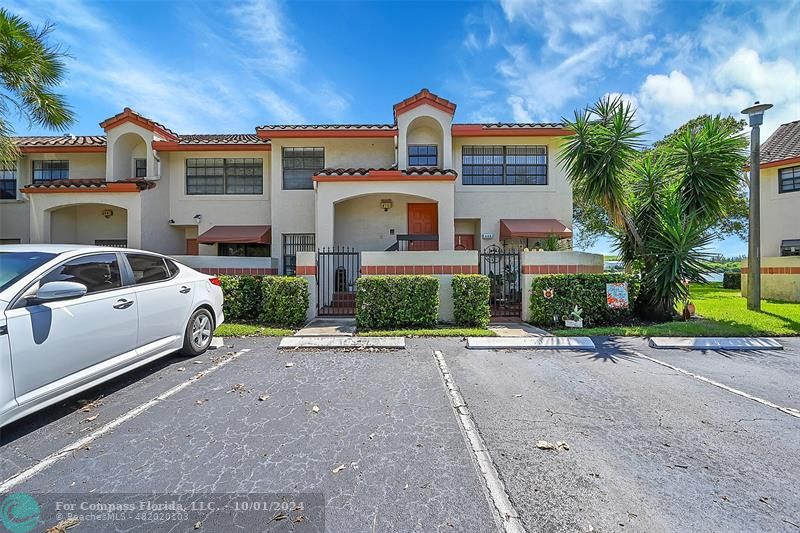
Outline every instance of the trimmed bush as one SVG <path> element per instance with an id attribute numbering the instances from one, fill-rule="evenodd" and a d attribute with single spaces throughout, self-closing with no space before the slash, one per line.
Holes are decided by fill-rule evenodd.
<path id="1" fill-rule="evenodd" d="M 297 326 L 305 323 L 309 299 L 309 292 L 307 279 L 301 277 L 281 276 L 267 276 L 262 279 L 261 285 L 262 293 L 262 303 L 260 317 L 260 321 L 265 324 L 283 326 Z"/>
<path id="2" fill-rule="evenodd" d="M 421 326 L 433 326 L 437 323 L 439 307 L 438 279 L 432 276 L 414 275 L 393 275 L 389 276 L 364 276 L 357 279 L 356 296 L 356 323 L 359 328 L 370 329 Z"/>
<path id="3" fill-rule="evenodd" d="M 586 327 L 619 324 L 631 318 L 639 291 L 639 281 L 637 277 L 624 274 L 561 274 L 557 275 L 547 275 L 534 278 L 531 286 L 530 309 L 530 322 L 543 327 L 554 327 L 554 316 L 558 316 L 560 326 L 563 317 L 571 312 L 576 305 L 583 310 L 582 316 Z M 606 295 L 606 283 L 628 283 L 629 309 L 612 309 L 608 307 Z M 552 298 L 545 298 L 544 291 L 552 288 Z"/>
<path id="4" fill-rule="evenodd" d="M 741 289 L 741 272 L 725 272 L 723 275 L 722 287 L 726 289 Z"/>
<path id="5" fill-rule="evenodd" d="M 227 320 L 240 320 L 253 321 L 258 319 L 261 311 L 262 301 L 261 277 L 251 276 L 237 276 L 221 275 L 219 277 L 224 295 L 223 311 Z"/>
<path id="6" fill-rule="evenodd" d="M 486 327 L 490 319 L 490 309 L 489 302 L 491 286 L 489 278 L 485 275 L 473 274 L 453 276 L 452 283 L 455 323 L 463 326 Z"/>

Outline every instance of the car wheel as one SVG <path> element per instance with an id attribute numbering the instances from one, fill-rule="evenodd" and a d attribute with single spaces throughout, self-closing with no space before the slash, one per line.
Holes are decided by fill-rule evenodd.
<path id="1" fill-rule="evenodd" d="M 195 311 L 191 316 L 186 327 L 184 342 L 182 353 L 189 356 L 197 356 L 205 352 L 208 348 L 213 337 L 214 325 L 213 317 L 207 309 L 201 308 Z"/>

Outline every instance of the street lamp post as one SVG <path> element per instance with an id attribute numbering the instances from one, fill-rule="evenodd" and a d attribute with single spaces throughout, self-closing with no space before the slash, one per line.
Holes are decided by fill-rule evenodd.
<path id="1" fill-rule="evenodd" d="M 760 104 L 757 100 L 753 105 L 741 111 L 748 116 L 751 131 L 750 186 L 748 258 L 748 287 L 747 306 L 749 310 L 761 311 L 761 286 L 760 267 L 761 263 L 760 240 L 760 126 L 763 122 L 763 116 L 765 111 L 773 107 L 772 104 Z"/>

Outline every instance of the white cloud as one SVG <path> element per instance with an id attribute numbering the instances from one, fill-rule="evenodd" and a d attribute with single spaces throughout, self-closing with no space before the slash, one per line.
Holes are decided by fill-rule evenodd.
<path id="1" fill-rule="evenodd" d="M 259 51 L 259 56 L 268 68 L 277 69 L 283 72 L 295 69 L 303 59 L 303 54 L 299 46 L 285 31 L 289 24 L 283 13 L 282 6 L 275 0 L 253 0 L 236 5 L 230 11 L 236 22 L 235 33 L 240 37 L 255 46 Z"/>

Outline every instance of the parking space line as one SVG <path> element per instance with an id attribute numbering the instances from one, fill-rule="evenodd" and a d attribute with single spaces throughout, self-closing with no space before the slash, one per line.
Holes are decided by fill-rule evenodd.
<path id="1" fill-rule="evenodd" d="M 484 480 L 488 492 L 488 496 L 495 512 L 496 517 L 506 533 L 525 533 L 525 529 L 516 509 L 510 500 L 505 486 L 495 466 L 491 456 L 472 416 L 450 373 L 441 351 L 435 349 L 433 353 L 436 360 L 438 369 L 446 387 L 451 404 L 454 409 L 471 451 Z"/>
<path id="2" fill-rule="evenodd" d="M 714 380 L 681 368 L 631 349 L 624 350 L 655 363 L 671 369 L 675 371 L 712 385 L 732 393 L 762 404 L 794 417 L 800 418 L 800 410 L 793 408 L 781 406 L 770 401 L 747 393 Z"/>
<path id="3" fill-rule="evenodd" d="M 174 395 L 211 373 L 226 365 L 251 350 L 243 349 L 225 358 L 206 369 L 197 373 L 191 378 L 177 385 L 148 401 L 130 410 L 97 429 L 85 437 L 74 442 L 49 455 L 38 463 L 25 470 L 19 472 L 0 483 L 0 494 L 5 493 L 14 487 L 28 480 L 74 452 L 85 447 L 98 438 L 148 410 L 152 407 Z"/>

